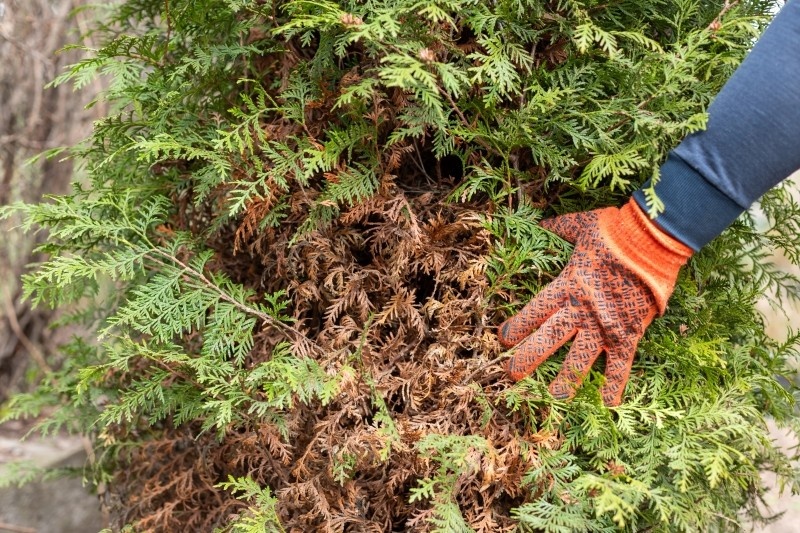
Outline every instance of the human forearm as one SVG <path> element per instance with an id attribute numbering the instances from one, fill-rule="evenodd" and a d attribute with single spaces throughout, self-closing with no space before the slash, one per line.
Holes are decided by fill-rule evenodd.
<path id="1" fill-rule="evenodd" d="M 800 167 L 800 0 L 793 0 L 785 5 L 710 106 L 708 128 L 689 136 L 672 152 L 661 170 L 661 180 L 654 189 L 666 208 L 655 220 L 657 225 L 696 251 L 717 235 L 763 194 Z M 641 189 L 633 195 L 640 207 L 646 208 L 645 196 Z"/>

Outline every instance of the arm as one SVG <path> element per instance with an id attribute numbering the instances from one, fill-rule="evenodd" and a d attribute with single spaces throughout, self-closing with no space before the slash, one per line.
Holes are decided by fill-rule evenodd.
<path id="1" fill-rule="evenodd" d="M 663 313 L 680 269 L 691 255 L 721 232 L 765 192 L 800 167 L 800 0 L 792 0 L 784 7 L 710 106 L 708 129 L 688 136 L 668 157 L 654 190 L 665 206 L 664 212 L 653 221 L 646 216 L 645 197 L 640 189 L 622 209 L 610 208 L 566 215 L 542 222 L 542 226 L 576 244 L 573 255 L 561 274 L 516 315 L 502 324 L 498 334 L 501 345 L 517 348 L 506 368 L 512 380 L 522 379 L 569 340 L 575 339 L 558 376 L 550 385 L 550 391 L 556 398 L 571 398 L 601 352 L 607 353 L 606 380 L 601 392 L 607 406 L 620 404 L 638 343 L 654 316 Z"/>
<path id="2" fill-rule="evenodd" d="M 689 136 L 669 154 L 667 161 L 661 168 L 661 181 L 654 187 L 657 195 L 664 203 L 666 210 L 654 220 L 659 227 L 697 251 L 720 233 L 763 194 L 800 167 L 800 1 L 794 0 L 787 3 L 777 15 L 748 55 L 711 104 L 707 129 Z M 645 197 L 641 189 L 633 194 L 636 201 L 646 211 Z"/>

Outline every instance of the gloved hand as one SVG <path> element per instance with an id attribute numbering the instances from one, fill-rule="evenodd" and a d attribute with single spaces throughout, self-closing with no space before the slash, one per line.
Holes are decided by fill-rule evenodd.
<path id="1" fill-rule="evenodd" d="M 601 352 L 606 352 L 606 381 L 601 390 L 604 403 L 609 406 L 619 405 L 627 382 L 639 339 L 655 316 L 663 313 L 681 267 L 692 254 L 692 250 L 657 227 L 634 201 L 630 201 L 620 209 L 613 207 L 555 217 L 541 222 L 542 227 L 575 244 L 571 258 L 561 274 L 516 315 L 503 323 L 499 329 L 499 341 L 507 348 L 520 344 L 505 368 L 513 380 L 519 380 L 530 374 L 562 345 L 575 337 L 558 376 L 548 388 L 554 397 L 562 399 L 571 398 Z"/>

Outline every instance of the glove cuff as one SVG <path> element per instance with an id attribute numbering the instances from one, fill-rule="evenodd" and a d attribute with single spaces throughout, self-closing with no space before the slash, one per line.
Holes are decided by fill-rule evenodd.
<path id="1" fill-rule="evenodd" d="M 600 233 L 612 252 L 622 263 L 644 281 L 652 291 L 660 314 L 664 313 L 669 298 L 673 291 L 680 267 L 685 264 L 693 252 L 691 248 L 665 233 L 652 222 L 635 201 L 631 200 L 620 209 L 609 209 L 602 212 L 598 220 Z"/>

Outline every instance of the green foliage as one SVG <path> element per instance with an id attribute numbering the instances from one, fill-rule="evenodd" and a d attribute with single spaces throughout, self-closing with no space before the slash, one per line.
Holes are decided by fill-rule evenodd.
<path id="1" fill-rule="evenodd" d="M 799 281 L 764 260 L 776 249 L 800 261 L 800 206 L 781 188 L 761 201 L 762 222 L 748 214 L 694 258 L 682 273 L 668 313 L 653 324 L 642 342 L 622 407 L 606 409 L 598 397 L 602 373 L 593 374 L 572 403 L 560 402 L 545 392 L 562 360 L 547 361 L 531 378 L 512 386 L 491 363 L 500 353 L 490 328 L 518 309 L 559 272 L 572 248 L 536 224 L 543 216 L 618 203 L 656 171 L 669 148 L 706 123 L 705 108 L 761 30 L 773 2 L 740 2 L 717 20 L 724 2 L 471 0 L 393 1 L 129 0 L 110 6 L 94 34 L 98 47 L 54 81 L 81 88 L 104 76 L 109 115 L 96 123 L 91 139 L 69 150 L 84 170 L 70 194 L 0 211 L 25 215 L 25 227 L 49 232 L 40 250 L 49 257 L 24 278 L 26 294 L 36 304 L 60 307 L 66 323 L 82 324 L 89 332 L 62 347 L 68 357 L 32 394 L 16 396 L 0 414 L 1 420 L 47 414 L 38 427 L 46 433 L 64 429 L 89 435 L 98 450 L 91 481 L 108 483 L 137 505 L 132 528 L 167 531 L 174 528 L 247 532 L 323 528 L 410 527 L 433 531 L 692 531 L 733 529 L 742 508 L 755 517 L 762 468 L 798 489 L 792 460 L 765 437 L 765 417 L 792 424 L 797 390 L 776 381 L 798 357 L 796 336 L 783 345 L 768 338 L 753 303 L 767 290 L 778 300 L 798 294 Z M 184 454 L 186 471 L 159 471 Z M 138 450 L 152 460 L 152 471 L 130 459 Z M 661 209 L 652 190 L 647 192 L 651 210 Z M 206 508 L 180 511 L 186 501 Z"/>
<path id="2" fill-rule="evenodd" d="M 424 455 L 439 464 L 434 477 L 420 480 L 417 487 L 411 489 L 410 502 L 431 498 L 434 502 L 434 512 L 428 520 L 436 533 L 454 532 L 470 532 L 474 531 L 465 521 L 456 502 L 459 477 L 473 474 L 481 469 L 480 456 L 488 451 L 489 445 L 484 438 L 477 436 L 465 436 L 429 434 L 417 443 L 416 448 Z"/>
<path id="3" fill-rule="evenodd" d="M 11 486 L 15 486 L 20 487 L 33 481 L 40 479 L 43 473 L 43 469 L 36 466 L 32 461 L 19 461 L 15 462 L 5 463 L 0 471 L 0 488 L 5 488 Z"/>
<path id="4" fill-rule="evenodd" d="M 217 486 L 232 493 L 239 499 L 249 504 L 247 513 L 236 520 L 222 531 L 233 533 L 281 533 L 285 532 L 276 511 L 277 501 L 272 494 L 269 488 L 263 488 L 249 478 L 235 478 L 231 476 L 227 482 L 220 483 Z"/>

